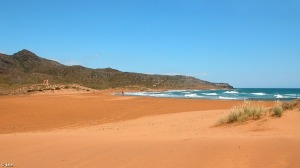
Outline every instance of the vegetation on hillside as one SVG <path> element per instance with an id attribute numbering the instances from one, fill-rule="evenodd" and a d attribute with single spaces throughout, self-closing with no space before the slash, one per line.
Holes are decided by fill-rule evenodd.
<path id="1" fill-rule="evenodd" d="M 44 59 L 27 50 L 23 50 L 11 55 L 0 54 L 0 84 L 15 85 L 38 84 L 42 82 L 43 80 L 48 79 L 50 84 L 77 84 L 96 89 L 114 88 L 136 86 L 154 89 L 228 89 L 232 89 L 232 87 L 225 83 L 213 83 L 197 79 L 193 77 L 177 75 L 178 76 L 158 75 L 153 75 L 137 73 L 122 72 L 111 68 L 99 69 L 92 69 L 77 65 L 75 66 L 66 66 L 55 61 Z"/>

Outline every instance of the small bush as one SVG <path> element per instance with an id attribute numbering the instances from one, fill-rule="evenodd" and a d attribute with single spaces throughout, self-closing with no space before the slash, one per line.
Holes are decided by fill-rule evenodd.
<path id="1" fill-rule="evenodd" d="M 272 114 L 272 116 L 278 117 L 281 117 L 283 113 L 284 110 L 283 109 L 281 106 L 276 106 L 278 105 L 274 106 L 271 110 Z"/>
<path id="2" fill-rule="evenodd" d="M 55 90 L 60 90 L 61 88 L 60 87 L 56 87 Z"/>
<path id="3" fill-rule="evenodd" d="M 295 100 L 291 102 L 286 102 L 282 103 L 282 109 L 285 110 L 293 110 L 295 107 L 299 106 L 300 103 L 300 99 L 296 99 L 298 100 Z"/>
<path id="4" fill-rule="evenodd" d="M 239 122 L 243 122 L 249 120 L 256 120 L 260 118 L 264 115 L 266 114 L 266 110 L 261 104 L 248 101 L 245 101 L 243 104 L 236 106 L 230 109 L 230 114 L 226 117 L 222 118 L 219 120 L 219 124 L 232 123 Z"/>
<path id="5" fill-rule="evenodd" d="M 275 104 L 269 111 L 270 111 L 271 116 L 277 117 L 281 117 L 284 111 L 284 103 L 281 102 L 277 100 L 276 99 Z"/>
<path id="6" fill-rule="evenodd" d="M 71 87 L 69 86 L 64 86 L 64 89 L 69 89 Z"/>
<path id="7" fill-rule="evenodd" d="M 233 123 L 238 121 L 238 114 L 235 112 L 231 112 L 228 117 L 228 121 L 226 122 L 230 123 Z"/>
<path id="8" fill-rule="evenodd" d="M 293 108 L 293 107 L 290 103 L 286 102 L 285 101 L 282 105 L 283 110 L 292 110 Z"/>

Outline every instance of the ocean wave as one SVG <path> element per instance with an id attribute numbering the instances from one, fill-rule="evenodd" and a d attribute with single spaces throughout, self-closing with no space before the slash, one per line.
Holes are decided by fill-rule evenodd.
<path id="1" fill-rule="evenodd" d="M 146 94 L 146 96 L 157 97 L 171 97 L 171 95 L 162 93 L 158 94 Z"/>
<path id="2" fill-rule="evenodd" d="M 171 95 L 163 93 L 157 92 L 128 92 L 126 93 L 125 94 L 125 95 L 134 96 L 144 96 L 159 97 L 167 97 Z"/>
<path id="3" fill-rule="evenodd" d="M 219 94 L 215 93 L 201 93 L 204 95 L 211 96 L 215 96 Z"/>
<path id="4" fill-rule="evenodd" d="M 125 92 L 124 95 L 135 96 L 145 96 L 146 95 L 145 92 Z"/>
<path id="5" fill-rule="evenodd" d="M 185 94 L 184 97 L 197 98 L 203 97 L 204 96 L 200 96 L 196 94 Z"/>
<path id="6" fill-rule="evenodd" d="M 278 94 L 274 95 L 274 97 L 278 99 L 291 98 L 290 96 L 285 96 Z"/>
<path id="7" fill-rule="evenodd" d="M 298 98 L 298 95 L 296 94 L 284 94 L 285 97 L 294 98 Z"/>
<path id="8" fill-rule="evenodd" d="M 250 94 L 260 96 L 267 95 L 265 93 L 252 93 Z"/>
<path id="9" fill-rule="evenodd" d="M 238 94 L 240 92 L 234 91 L 226 91 L 223 93 L 232 94 Z"/>
<path id="10" fill-rule="evenodd" d="M 145 92 L 125 92 L 124 94 L 128 96 L 145 96 L 154 97 L 175 98 L 190 98 L 195 99 L 199 98 L 206 99 L 227 99 L 231 100 L 256 99 L 263 99 L 270 100 L 283 99 L 281 100 L 289 99 L 293 99 L 297 98 L 300 94 L 296 92 L 281 92 L 269 93 L 266 91 L 256 91 L 252 90 L 249 92 L 241 90 L 231 90 L 225 91 L 227 90 L 221 91 L 206 91 L 200 90 L 196 91 L 188 90 L 171 90 L 167 91 L 163 91 L 157 92 L 158 91 L 149 92 L 143 91 Z M 116 93 L 113 95 L 120 95 L 120 93 Z"/>
<path id="11" fill-rule="evenodd" d="M 219 99 L 230 100 L 237 100 L 237 98 L 229 97 L 227 97 L 219 96 Z"/>

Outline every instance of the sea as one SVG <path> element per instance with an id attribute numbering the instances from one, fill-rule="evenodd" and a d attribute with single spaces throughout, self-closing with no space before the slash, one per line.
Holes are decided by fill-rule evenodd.
<path id="1" fill-rule="evenodd" d="M 200 99 L 205 99 L 228 100 L 261 100 L 272 101 L 276 100 L 287 101 L 295 99 L 300 98 L 300 88 L 239 88 L 232 90 L 170 90 L 166 91 L 144 92 L 127 92 L 123 94 L 130 96 L 143 96 L 152 97 L 173 98 L 177 98 Z"/>

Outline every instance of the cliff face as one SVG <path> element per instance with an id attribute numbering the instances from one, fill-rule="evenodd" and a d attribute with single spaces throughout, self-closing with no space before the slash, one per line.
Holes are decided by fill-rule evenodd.
<path id="1" fill-rule="evenodd" d="M 213 83 L 201 80 L 193 77 L 177 75 L 178 76 L 158 75 L 153 75 L 137 73 L 123 72 L 111 68 L 101 69 L 93 69 L 80 66 L 66 66 L 54 61 L 42 58 L 27 50 L 23 50 L 11 55 L 0 54 L 0 84 L 34 84 L 41 83 L 44 79 L 48 79 L 50 83 L 55 84 L 59 83 L 68 84 L 72 84 L 74 83 L 97 89 L 101 89 L 121 87 L 131 87 L 129 86 L 144 87 L 154 89 L 232 89 L 233 87 L 225 83 Z"/>

